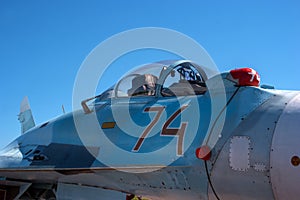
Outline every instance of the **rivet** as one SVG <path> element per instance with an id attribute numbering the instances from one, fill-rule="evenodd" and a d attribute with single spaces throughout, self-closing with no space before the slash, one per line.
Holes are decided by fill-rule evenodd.
<path id="1" fill-rule="evenodd" d="M 300 158 L 297 156 L 293 156 L 291 159 L 291 164 L 294 166 L 299 166 L 300 162 Z"/>

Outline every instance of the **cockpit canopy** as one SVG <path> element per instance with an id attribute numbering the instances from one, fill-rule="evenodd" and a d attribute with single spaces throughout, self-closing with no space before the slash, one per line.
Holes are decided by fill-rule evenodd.
<path id="1" fill-rule="evenodd" d="M 124 76 L 116 85 L 114 89 L 114 97 L 128 97 L 151 96 L 177 96 L 198 95 L 202 94 L 206 92 L 206 88 L 205 81 L 207 80 L 207 76 L 200 66 L 189 61 L 165 61 L 163 62 L 153 63 L 142 67 L 137 69 Z"/>

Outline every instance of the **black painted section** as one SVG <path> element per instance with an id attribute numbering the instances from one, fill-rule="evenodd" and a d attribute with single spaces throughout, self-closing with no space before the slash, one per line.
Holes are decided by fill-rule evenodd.
<path id="1" fill-rule="evenodd" d="M 34 159 L 32 161 L 31 166 L 46 166 L 58 168 L 87 168 L 91 167 L 91 166 L 95 160 L 95 158 L 84 146 L 78 145 L 52 143 L 48 146 L 40 146 L 39 151 L 40 149 L 40 153 L 39 155 L 43 156 L 47 159 L 42 160 L 38 160 Z M 98 155 L 99 150 L 100 149 L 95 147 L 91 148 L 90 146 L 89 150 L 96 156 Z"/>

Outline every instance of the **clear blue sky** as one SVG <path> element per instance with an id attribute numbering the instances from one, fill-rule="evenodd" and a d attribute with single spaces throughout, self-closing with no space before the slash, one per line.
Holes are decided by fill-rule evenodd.
<path id="1" fill-rule="evenodd" d="M 40 0 L 18 1 L 13 0 L 8 1 L 0 0 L 0 7 L 0 114 L 0 149 L 20 135 L 20 128 L 17 116 L 22 98 L 28 94 L 36 123 L 41 123 L 61 114 L 61 107 L 63 103 L 67 111 L 71 111 L 72 105 L 72 90 L 77 71 L 84 59 L 94 47 L 102 41 L 115 34 L 129 29 L 143 27 L 161 27 L 173 29 L 183 33 L 193 38 L 207 50 L 221 71 L 228 70 L 232 68 L 249 66 L 257 70 L 261 75 L 263 83 L 271 84 L 280 89 L 287 89 L 300 90 L 300 21 L 300 1 L 204 1 L 200 0 L 190 1 L 153 0 L 149 1 L 134 0 L 126 1 L 53 1 Z M 162 54 L 156 57 L 153 53 L 144 52 L 152 56 L 144 56 L 142 52 L 136 54 L 143 63 L 164 59 L 169 59 L 168 54 Z M 109 79 L 112 85 L 119 77 L 117 73 L 111 73 Z M 130 54 L 126 63 L 130 64 Z M 104 89 L 99 86 L 99 91 Z M 133 67 L 137 64 L 133 61 Z"/>

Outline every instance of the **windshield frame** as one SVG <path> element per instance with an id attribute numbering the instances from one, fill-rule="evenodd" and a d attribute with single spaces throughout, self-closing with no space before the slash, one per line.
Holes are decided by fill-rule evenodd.
<path id="1" fill-rule="evenodd" d="M 173 61 L 175 60 L 170 60 L 168 61 L 162 61 L 145 65 L 139 67 L 132 70 L 124 76 L 113 86 L 100 95 L 101 96 L 106 92 L 108 92 L 112 87 L 113 89 L 111 97 L 112 98 L 138 98 L 145 97 L 143 98 L 156 97 L 166 97 L 161 94 L 161 92 L 162 88 L 165 81 L 169 74 L 177 67 L 181 65 L 190 65 L 196 69 L 205 83 L 208 79 L 207 76 L 203 68 L 197 64 L 191 61 L 187 60 L 181 60 Z M 155 87 L 155 91 L 154 95 L 149 96 L 145 95 L 141 96 L 134 96 L 126 95 L 123 96 L 119 95 L 119 92 L 120 84 L 129 77 L 140 75 L 144 75 L 145 74 L 152 74 L 156 76 L 157 76 L 157 81 Z M 122 92 L 125 94 L 124 91 Z"/>

